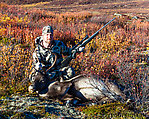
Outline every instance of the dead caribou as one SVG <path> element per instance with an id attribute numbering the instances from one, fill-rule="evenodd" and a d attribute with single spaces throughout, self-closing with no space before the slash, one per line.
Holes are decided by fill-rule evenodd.
<path id="1" fill-rule="evenodd" d="M 76 99 L 82 102 L 90 101 L 98 101 L 102 102 L 107 101 L 115 101 L 120 100 L 121 102 L 124 98 L 125 97 L 123 93 L 119 90 L 117 86 L 111 82 L 107 82 L 107 83 L 104 82 L 100 79 L 96 79 L 95 77 L 91 76 L 85 76 L 81 75 L 77 76 L 74 77 L 69 80 L 60 82 L 61 81 L 55 81 L 51 82 L 48 78 L 40 73 L 38 74 L 40 75 L 36 75 L 32 81 L 32 83 L 29 87 L 29 90 L 30 92 L 35 91 L 42 97 L 56 99 L 64 100 L 69 98 L 74 99 Z M 112 20 L 111 20 L 106 24 L 90 37 L 87 36 L 80 42 L 73 47 L 71 49 L 71 53 L 68 57 L 63 60 L 61 64 L 61 68 L 68 66 L 68 65 L 72 59 L 74 59 L 76 54 L 79 50 L 79 48 L 85 47 L 85 45 L 89 43 L 93 38 L 99 34 L 99 30 L 100 31 L 115 19 L 114 17 Z M 55 61 L 57 60 L 55 57 Z M 50 69 L 52 67 L 51 65 Z"/>
<path id="2" fill-rule="evenodd" d="M 98 79 L 98 80 L 92 76 L 87 76 L 79 75 L 74 77 L 69 80 L 61 82 L 59 81 L 54 81 L 52 82 L 47 79 L 47 78 L 40 74 L 35 77 L 35 78 L 32 82 L 32 83 L 29 87 L 29 92 L 31 92 L 36 91 L 39 95 L 41 97 L 50 99 L 69 100 L 74 100 L 74 99 L 80 102 L 94 101 L 98 101 L 100 103 L 110 101 L 123 101 L 125 98 L 125 96 L 116 85 L 111 82 L 104 83 L 102 80 Z"/>

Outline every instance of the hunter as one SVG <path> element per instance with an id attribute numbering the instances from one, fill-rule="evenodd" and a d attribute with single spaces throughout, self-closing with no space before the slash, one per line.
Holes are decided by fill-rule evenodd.
<path id="1" fill-rule="evenodd" d="M 53 40 L 53 30 L 52 26 L 44 26 L 42 32 L 42 36 L 37 37 L 35 40 L 35 49 L 33 53 L 33 69 L 30 76 L 30 80 L 33 81 L 35 76 L 39 74 L 40 73 L 47 77 L 48 78 L 52 81 L 55 80 L 60 80 L 61 77 L 64 81 L 65 80 L 72 78 L 75 74 L 74 70 L 73 68 L 69 66 L 62 68 L 61 67 L 61 63 L 63 60 L 62 54 L 63 55 L 70 55 L 71 53 L 71 48 L 69 48 L 61 41 L 57 40 Z M 82 48 L 81 50 L 83 51 Z"/>

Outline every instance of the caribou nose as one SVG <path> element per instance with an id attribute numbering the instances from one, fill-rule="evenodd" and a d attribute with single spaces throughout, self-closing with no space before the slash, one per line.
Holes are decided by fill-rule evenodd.
<path id="1" fill-rule="evenodd" d="M 33 86 L 31 84 L 28 88 L 29 93 L 31 93 L 35 92 L 35 90 Z"/>

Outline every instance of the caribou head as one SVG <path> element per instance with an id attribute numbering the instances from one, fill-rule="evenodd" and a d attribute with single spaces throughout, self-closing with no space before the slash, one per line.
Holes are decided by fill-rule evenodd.
<path id="1" fill-rule="evenodd" d="M 31 85 L 28 87 L 28 91 L 32 93 L 32 92 L 36 92 L 37 91 L 38 92 L 47 88 L 49 84 L 49 81 L 48 81 L 46 76 L 45 76 L 40 73 L 37 74 L 39 75 L 34 76 L 31 81 Z"/>

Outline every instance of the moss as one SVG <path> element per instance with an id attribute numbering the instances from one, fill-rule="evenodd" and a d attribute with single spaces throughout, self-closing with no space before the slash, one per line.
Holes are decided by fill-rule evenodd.
<path id="1" fill-rule="evenodd" d="M 8 118 L 9 117 L 15 114 L 14 112 L 10 110 L 5 110 L 7 111 L 0 111 L 0 117 Z"/>
<path id="2" fill-rule="evenodd" d="M 30 106 L 26 108 L 27 110 L 28 111 L 39 117 L 44 117 L 46 114 L 45 106 Z"/>
<path id="3" fill-rule="evenodd" d="M 127 109 L 125 105 L 118 102 L 119 103 L 112 103 L 101 105 L 97 105 L 91 106 L 81 107 L 77 108 L 78 110 L 83 112 L 87 118 L 115 118 L 113 119 L 118 118 L 122 118 L 124 119 L 133 118 L 137 119 L 135 118 L 145 119 L 145 117 L 143 115 L 135 113 L 132 111 Z"/>

